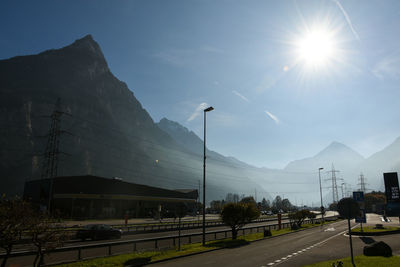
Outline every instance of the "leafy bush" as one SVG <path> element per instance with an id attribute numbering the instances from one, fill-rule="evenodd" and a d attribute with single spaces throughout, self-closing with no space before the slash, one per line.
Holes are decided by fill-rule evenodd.
<path id="1" fill-rule="evenodd" d="M 231 227 L 232 231 L 232 238 L 234 241 L 237 237 L 238 230 L 248 223 L 257 218 L 261 215 L 259 211 L 254 203 L 250 202 L 251 203 L 232 203 L 226 204 L 223 208 L 221 213 L 222 221 L 227 225 Z"/>

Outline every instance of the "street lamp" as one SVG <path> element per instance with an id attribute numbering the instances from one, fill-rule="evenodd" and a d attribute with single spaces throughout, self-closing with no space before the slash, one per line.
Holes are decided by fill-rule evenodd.
<path id="1" fill-rule="evenodd" d="M 324 168 L 321 167 L 318 169 L 319 173 L 319 177 L 320 193 L 320 197 L 321 205 L 320 209 L 321 209 L 322 220 L 324 223 L 324 210 L 322 196 L 322 191 L 321 180 L 320 171 L 324 169 Z"/>
<path id="2" fill-rule="evenodd" d="M 204 110 L 204 145 L 203 156 L 204 154 L 203 161 L 203 214 L 202 231 L 203 229 L 202 238 L 202 245 L 205 246 L 205 221 L 206 199 L 205 194 L 206 196 L 206 113 L 215 109 L 211 106 L 205 109 Z"/>

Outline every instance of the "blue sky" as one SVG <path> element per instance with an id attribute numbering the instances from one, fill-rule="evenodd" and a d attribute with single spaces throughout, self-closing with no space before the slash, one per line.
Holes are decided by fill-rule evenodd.
<path id="1" fill-rule="evenodd" d="M 301 1 L 193 1 L 148 1 L 0 1 L 0 59 L 37 53 L 47 49 L 62 47 L 90 33 L 100 45 L 114 75 L 125 82 L 155 121 L 165 117 L 178 122 L 202 136 L 202 116 L 196 116 L 196 109 L 204 103 L 214 106 L 215 110 L 208 114 L 208 147 L 225 155 L 229 155 L 257 166 L 283 168 L 289 161 L 314 155 L 333 141 L 339 141 L 353 148 L 366 157 L 388 145 L 400 135 L 399 88 L 400 66 L 399 29 L 400 23 L 400 1 L 353 1 L 349 0 Z M 299 55 L 299 43 L 317 27 L 329 36 L 333 51 L 327 59 L 317 65 L 309 66 L 304 56 Z"/>

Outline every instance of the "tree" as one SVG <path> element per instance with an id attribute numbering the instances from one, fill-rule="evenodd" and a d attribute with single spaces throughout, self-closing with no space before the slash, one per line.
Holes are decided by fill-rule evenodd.
<path id="1" fill-rule="evenodd" d="M 18 198 L 10 199 L 6 199 L 3 197 L 0 201 L 0 247 L 4 249 L 6 253 L 1 266 L 5 266 L 8 258 L 14 245 L 20 241 L 23 235 L 30 238 L 32 242 L 37 248 L 37 255 L 35 258 L 33 265 L 38 266 L 42 265 L 43 254 L 49 252 L 61 244 L 65 237 L 66 232 L 64 227 L 57 227 L 57 220 L 35 209 L 27 202 Z"/>
<path id="2" fill-rule="evenodd" d="M 288 199 L 283 199 L 281 203 L 281 208 L 284 212 L 288 212 L 288 211 L 292 210 L 292 205 Z"/>
<path id="3" fill-rule="evenodd" d="M 224 206 L 221 213 L 222 221 L 232 229 L 232 238 L 234 241 L 237 237 L 238 230 L 248 223 L 255 219 L 256 219 L 260 216 L 260 212 L 256 207 L 254 203 L 229 203 Z"/>
<path id="4" fill-rule="evenodd" d="M 247 196 L 249 197 L 243 197 L 240 201 L 240 203 L 251 203 L 255 205 L 256 205 L 256 202 L 252 196 Z"/>
<path id="5" fill-rule="evenodd" d="M 338 209 L 338 204 L 336 203 L 331 203 L 329 206 L 329 210 L 333 211 L 337 211 Z"/>
<path id="6" fill-rule="evenodd" d="M 289 214 L 289 219 L 291 226 L 292 229 L 297 229 L 301 227 L 303 223 L 305 218 L 315 219 L 315 214 L 311 212 L 307 209 L 303 209 Z"/>
<path id="7" fill-rule="evenodd" d="M 262 210 L 267 211 L 265 210 L 270 210 L 270 201 L 265 199 L 264 197 L 261 202 L 261 204 Z"/>
<path id="8" fill-rule="evenodd" d="M 279 212 L 280 209 L 281 211 L 282 207 L 282 198 L 278 195 L 273 201 L 272 206 L 273 210 L 275 213 Z"/>
<path id="9" fill-rule="evenodd" d="M 185 216 L 186 216 L 188 208 L 186 207 L 188 206 L 181 202 L 177 204 L 175 212 L 176 216 L 179 218 L 178 235 L 178 250 L 180 250 L 181 246 L 181 218 Z"/>
<path id="10" fill-rule="evenodd" d="M 34 212 L 30 218 L 30 223 L 29 234 L 31 238 L 32 243 L 36 248 L 36 256 L 33 263 L 33 266 L 40 266 L 43 262 L 43 255 L 47 254 L 56 248 L 62 245 L 66 238 L 67 237 L 65 228 L 61 225 L 57 225 L 58 220 L 51 217 L 45 213 L 38 212 Z"/>
<path id="11" fill-rule="evenodd" d="M 3 196 L 0 200 L 0 247 L 5 250 L 6 253 L 3 259 L 1 266 L 2 267 L 6 266 L 6 263 L 14 245 L 18 243 L 21 239 L 22 235 L 25 230 L 29 229 L 29 214 L 31 213 L 31 209 L 30 204 L 18 198 L 11 199 L 7 199 Z"/>
<path id="12" fill-rule="evenodd" d="M 374 192 L 374 191 L 370 193 L 366 193 L 364 196 L 365 208 L 366 212 L 376 212 L 380 210 L 384 206 L 386 199 L 385 194 L 381 192 Z"/>

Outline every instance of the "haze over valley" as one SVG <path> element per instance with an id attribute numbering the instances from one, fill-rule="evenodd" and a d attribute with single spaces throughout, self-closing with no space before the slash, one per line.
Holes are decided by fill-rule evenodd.
<path id="1" fill-rule="evenodd" d="M 199 188 L 202 177 L 203 141 L 196 133 L 176 122 L 165 118 L 156 123 L 125 83 L 117 79 L 111 72 L 100 47 L 90 34 L 65 47 L 45 51 L 36 55 L 20 56 L 0 61 L 0 93 L 2 134 L 1 139 L 1 173 L 0 188 L 8 194 L 22 194 L 24 181 L 40 178 L 47 133 L 50 126 L 50 116 L 56 108 L 62 112 L 60 149 L 59 176 L 83 175 L 87 174 L 108 177 L 117 177 L 127 181 L 172 189 Z M 207 150 L 207 191 L 208 201 L 225 198 L 226 194 L 252 195 L 260 201 L 264 197 L 272 200 L 277 194 L 289 199 L 296 204 L 318 205 L 318 168 L 325 167 L 322 173 L 325 203 L 332 201 L 330 176 L 332 164 L 337 171 L 338 184 L 347 183 L 344 195 L 358 188 L 358 176 L 363 173 L 371 190 L 383 190 L 382 172 L 398 171 L 400 166 L 400 138 L 385 148 L 366 158 L 342 143 L 333 142 L 314 156 L 290 162 L 282 169 L 252 166 L 241 159 L 223 155 L 217 151 Z M 57 98 L 61 102 L 56 106 Z"/>

